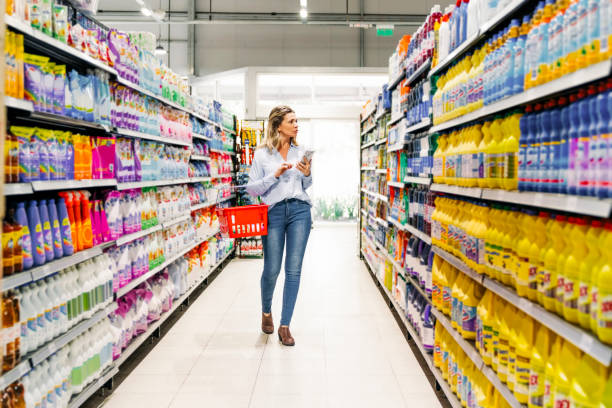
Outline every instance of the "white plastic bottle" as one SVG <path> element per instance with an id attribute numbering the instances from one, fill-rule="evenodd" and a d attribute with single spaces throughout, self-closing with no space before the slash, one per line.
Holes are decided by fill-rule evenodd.
<path id="1" fill-rule="evenodd" d="M 45 284 L 41 281 L 37 282 L 38 292 L 38 296 L 41 306 L 42 306 L 43 318 L 42 320 L 43 328 L 41 332 L 41 345 L 44 344 L 50 340 L 52 335 L 52 308 L 51 301 L 47 295 L 46 290 Z M 40 327 L 40 320 L 39 322 L 39 329 Z"/>
<path id="2" fill-rule="evenodd" d="M 63 272 L 54 276 L 53 281 L 54 279 L 55 289 L 59 298 L 59 314 L 60 334 L 64 333 L 68 330 L 67 311 L 68 291 L 66 287 L 67 278 L 65 273 Z"/>
<path id="3" fill-rule="evenodd" d="M 45 294 L 48 300 L 48 309 L 50 309 L 50 317 L 46 313 L 47 322 L 50 326 L 49 327 L 49 340 L 55 338 L 59 333 L 59 299 L 55 290 L 54 291 L 53 282 L 51 278 L 47 277 L 44 281 Z"/>

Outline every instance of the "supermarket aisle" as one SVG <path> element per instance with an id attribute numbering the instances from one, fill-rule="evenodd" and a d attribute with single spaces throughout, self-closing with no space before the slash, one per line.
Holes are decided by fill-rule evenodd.
<path id="1" fill-rule="evenodd" d="M 366 269 L 356 256 L 357 226 L 316 226 L 311 237 L 303 269 L 302 284 L 292 326 L 296 344 L 294 348 L 283 347 L 276 336 L 262 335 L 260 329 L 259 280 L 262 260 L 234 260 L 219 276 L 112 395 L 104 407 L 111 408 L 139 405 L 148 408 L 167 407 L 364 407 L 382 406 L 391 407 L 431 408 L 440 406 L 430 385 Z M 273 309 L 276 325 L 280 317 L 282 279 L 278 280 Z"/>

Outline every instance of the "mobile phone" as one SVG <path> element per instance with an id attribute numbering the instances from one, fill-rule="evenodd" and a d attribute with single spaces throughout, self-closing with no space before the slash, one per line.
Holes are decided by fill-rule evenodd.
<path id="1" fill-rule="evenodd" d="M 304 161 L 305 158 L 307 161 L 311 161 L 314 153 L 314 150 L 305 150 L 304 154 L 301 160 L 302 161 Z"/>

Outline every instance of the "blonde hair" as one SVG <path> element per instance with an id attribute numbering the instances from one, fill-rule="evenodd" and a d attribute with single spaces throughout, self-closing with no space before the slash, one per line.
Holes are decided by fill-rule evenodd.
<path id="1" fill-rule="evenodd" d="M 295 113 L 289 106 L 281 105 L 273 108 L 269 115 L 266 136 L 260 147 L 265 147 L 271 152 L 278 149 L 280 147 L 281 141 L 278 129 L 287 114 L 291 113 Z M 295 146 L 299 146 L 295 137 L 292 137 L 291 143 Z"/>

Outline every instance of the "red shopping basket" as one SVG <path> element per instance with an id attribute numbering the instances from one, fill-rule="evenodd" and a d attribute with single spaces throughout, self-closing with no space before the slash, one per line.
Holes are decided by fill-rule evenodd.
<path id="1" fill-rule="evenodd" d="M 251 205 L 238 207 L 222 208 L 217 208 L 216 210 L 219 218 L 221 233 L 230 238 L 237 238 L 267 235 L 268 213 L 268 205 Z"/>

